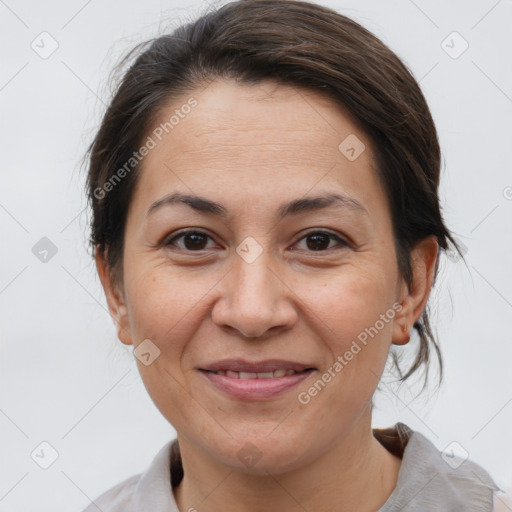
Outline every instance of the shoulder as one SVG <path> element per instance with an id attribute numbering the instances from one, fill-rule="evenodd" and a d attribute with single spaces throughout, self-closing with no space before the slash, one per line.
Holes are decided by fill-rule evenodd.
<path id="1" fill-rule="evenodd" d="M 177 441 L 173 440 L 164 445 L 156 455 L 147 469 L 143 473 L 137 474 L 122 481 L 96 498 L 91 503 L 83 512 L 96 512 L 100 510 L 104 512 L 138 512 L 146 508 L 155 512 L 177 512 L 178 510 L 175 503 L 171 483 L 171 464 L 173 460 L 172 454 L 176 451 Z"/>
<path id="2" fill-rule="evenodd" d="M 379 512 L 401 511 L 406 512 L 420 511 L 424 512 L 442 509 L 447 510 L 463 510 L 467 512 L 481 512 L 493 510 L 494 493 L 499 489 L 487 471 L 467 457 L 456 456 L 453 451 L 441 452 L 429 439 L 419 432 L 408 429 L 404 440 L 404 448 L 401 467 L 396 487 L 386 503 Z M 402 432 L 406 431 L 400 423 Z"/>
<path id="3" fill-rule="evenodd" d="M 133 496 L 134 496 L 136 487 L 141 478 L 141 474 L 137 474 L 119 483 L 92 501 L 91 504 L 82 512 L 96 512 L 100 510 L 104 512 L 127 512 L 131 510 L 131 504 Z"/>

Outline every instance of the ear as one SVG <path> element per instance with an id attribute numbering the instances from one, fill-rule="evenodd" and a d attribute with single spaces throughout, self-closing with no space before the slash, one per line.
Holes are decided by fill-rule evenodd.
<path id="1" fill-rule="evenodd" d="M 397 313 L 394 320 L 392 338 L 392 343 L 398 345 L 404 345 L 410 340 L 410 332 L 414 324 L 421 316 L 426 306 L 433 283 L 435 275 L 435 270 L 438 253 L 438 243 L 435 236 L 431 235 L 418 243 L 411 252 L 411 262 L 413 277 L 410 289 L 402 279 L 399 300 L 401 308 Z"/>
<path id="2" fill-rule="evenodd" d="M 130 329 L 128 313 L 124 297 L 124 293 L 115 286 L 111 272 L 106 260 L 106 252 L 101 251 L 96 245 L 94 252 L 97 271 L 105 294 L 110 314 L 116 325 L 118 337 L 122 343 L 129 345 L 133 345 Z"/>

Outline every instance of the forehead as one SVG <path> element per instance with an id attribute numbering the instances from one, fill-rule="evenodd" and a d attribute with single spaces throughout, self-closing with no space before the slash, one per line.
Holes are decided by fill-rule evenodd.
<path id="1" fill-rule="evenodd" d="M 342 106 L 317 92 L 267 81 L 254 85 L 239 84 L 232 81 L 216 81 L 207 86 L 169 101 L 160 111 L 149 133 L 155 144 L 142 161 L 142 171 L 138 188 L 138 198 L 146 204 L 176 188 L 186 192 L 203 193 L 210 190 L 220 199 L 246 189 L 256 201 L 260 191 L 267 197 L 286 194 L 303 195 L 316 186 L 338 188 L 357 196 L 362 200 L 377 200 L 373 196 L 380 193 L 370 141 Z M 357 158 L 345 151 L 351 147 L 355 148 Z"/>

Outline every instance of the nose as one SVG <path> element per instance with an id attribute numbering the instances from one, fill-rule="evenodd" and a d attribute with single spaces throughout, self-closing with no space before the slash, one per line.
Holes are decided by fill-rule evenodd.
<path id="1" fill-rule="evenodd" d="M 274 334 L 282 330 L 290 329 L 297 320 L 297 312 L 293 302 L 293 293 L 276 271 L 271 268 L 269 259 L 264 251 L 256 260 L 249 263 L 237 254 L 234 257 L 233 267 L 223 281 L 224 285 L 220 291 L 220 295 L 212 310 L 212 319 L 215 324 L 225 329 L 237 331 L 247 338 L 264 338 L 272 332 Z"/>

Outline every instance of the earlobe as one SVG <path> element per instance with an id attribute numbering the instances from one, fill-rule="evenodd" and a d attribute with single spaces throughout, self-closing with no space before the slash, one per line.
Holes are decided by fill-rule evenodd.
<path id="1" fill-rule="evenodd" d="M 114 284 L 110 270 L 106 260 L 106 252 L 100 251 L 97 245 L 94 252 L 97 271 L 105 294 L 109 311 L 112 318 L 116 326 L 119 340 L 124 344 L 129 345 L 133 345 L 128 319 L 128 313 L 123 294 Z"/>
<path id="2" fill-rule="evenodd" d="M 408 343 L 410 339 L 412 326 L 414 322 L 412 320 L 413 301 L 410 295 L 406 295 L 402 300 L 400 304 L 400 309 L 395 316 L 392 335 L 392 343 L 396 345 L 404 345 Z M 407 287 L 405 287 L 406 291 Z"/>
<path id="3" fill-rule="evenodd" d="M 410 290 L 403 282 L 401 308 L 395 318 L 392 337 L 392 343 L 398 345 L 403 345 L 409 342 L 411 329 L 421 316 L 427 304 L 434 279 L 438 252 L 438 243 L 436 237 L 432 235 L 422 240 L 415 246 L 411 252 L 411 262 L 413 278 Z"/>

